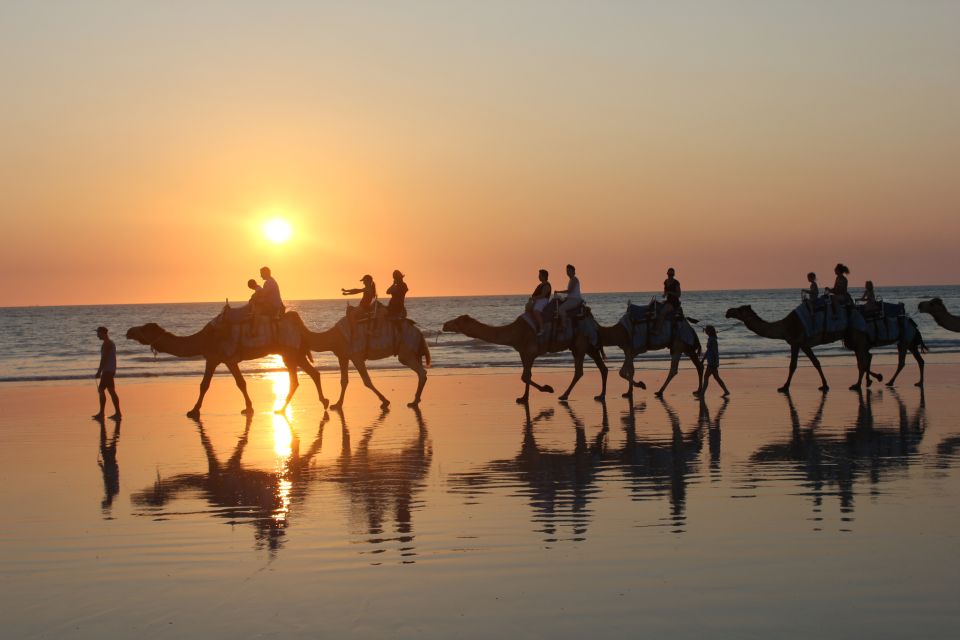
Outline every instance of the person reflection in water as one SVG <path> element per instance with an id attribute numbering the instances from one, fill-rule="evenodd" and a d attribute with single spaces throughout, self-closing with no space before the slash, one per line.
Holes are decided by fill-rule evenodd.
<path id="1" fill-rule="evenodd" d="M 96 329 L 96 336 L 102 341 L 100 363 L 94 378 L 100 380 L 97 386 L 99 398 L 99 412 L 91 417 L 96 420 L 104 420 L 106 397 L 105 392 L 109 392 L 116 412 L 109 419 L 119 420 L 122 416 L 119 399 L 115 389 L 115 384 L 114 380 L 117 368 L 116 348 L 115 343 L 108 337 L 108 328 L 101 326 Z"/>
<path id="2" fill-rule="evenodd" d="M 104 488 L 104 497 L 100 504 L 105 518 L 110 518 L 113 500 L 119 491 L 119 468 L 117 460 L 117 447 L 120 435 L 121 421 L 117 420 L 113 429 L 113 434 L 108 437 L 105 422 L 100 419 L 100 442 L 98 464 L 102 472 Z"/>

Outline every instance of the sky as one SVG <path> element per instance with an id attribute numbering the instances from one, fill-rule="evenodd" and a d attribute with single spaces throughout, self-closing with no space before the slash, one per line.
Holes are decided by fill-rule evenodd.
<path id="1" fill-rule="evenodd" d="M 802 287 L 810 269 L 827 285 L 836 261 L 851 266 L 851 284 L 958 284 L 957 243 L 960 233 L 960 2 L 337 2 L 4 2 L 0 7 L 0 218 L 0 306 L 198 301 L 247 298 L 245 281 L 270 265 L 286 299 L 332 298 L 370 272 L 384 290 L 395 267 L 406 273 L 411 297 L 532 292 L 542 266 L 561 287 L 566 263 L 576 264 L 584 292 L 656 290 L 672 265 L 685 289 Z M 289 221 L 292 237 L 281 245 L 267 239 L 262 227 L 272 217 Z"/>

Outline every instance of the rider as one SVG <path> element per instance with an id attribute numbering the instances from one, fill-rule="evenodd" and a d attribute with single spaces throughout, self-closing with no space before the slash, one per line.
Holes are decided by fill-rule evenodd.
<path id="1" fill-rule="evenodd" d="M 278 315 L 285 309 L 282 300 L 278 284 L 272 276 L 270 268 L 265 266 L 260 269 L 261 278 L 265 281 L 260 291 L 256 294 L 257 300 L 258 311 L 268 315 Z"/>
<path id="2" fill-rule="evenodd" d="M 824 289 L 830 294 L 832 305 L 832 309 L 834 317 L 838 315 L 839 306 L 852 304 L 852 299 L 848 291 L 848 281 L 845 275 L 850 273 L 849 267 L 841 263 L 837 263 L 834 270 L 836 277 L 833 287 Z"/>
<path id="3" fill-rule="evenodd" d="M 561 331 L 565 331 L 566 316 L 569 311 L 577 308 L 583 304 L 580 282 L 577 276 L 575 268 L 571 263 L 566 266 L 566 272 L 569 279 L 567 289 L 557 291 L 558 294 L 567 294 L 564 300 L 558 307 L 559 324 Z"/>
<path id="4" fill-rule="evenodd" d="M 538 334 L 543 332 L 543 317 L 542 312 L 549 302 L 552 291 L 552 287 L 548 280 L 549 275 L 547 270 L 539 269 L 538 276 L 540 282 L 531 295 L 529 302 L 531 311 L 536 323 Z"/>
<path id="5" fill-rule="evenodd" d="M 408 291 L 408 287 L 403 279 L 405 275 L 398 270 L 394 270 L 392 275 L 393 277 L 393 283 L 387 290 L 387 294 L 391 295 L 387 310 L 387 316 L 397 320 L 406 318 L 405 297 Z"/>
<path id="6" fill-rule="evenodd" d="M 675 271 L 673 267 L 667 269 L 667 277 L 663 284 L 663 293 L 665 300 L 658 313 L 653 331 L 654 335 L 658 334 L 662 324 L 663 320 L 668 314 L 679 310 L 681 305 L 680 301 L 681 291 L 680 283 L 675 277 Z"/>
<path id="7" fill-rule="evenodd" d="M 819 295 L 819 288 L 817 282 L 816 274 L 813 272 L 808 272 L 807 277 L 809 285 L 808 289 L 803 290 L 807 293 L 807 298 L 806 302 L 811 314 L 813 314 L 815 309 L 815 303 Z"/>
<path id="8" fill-rule="evenodd" d="M 343 295 L 353 295 L 361 293 L 363 294 L 362 298 L 357 308 L 358 311 L 366 315 L 371 314 L 377 299 L 376 287 L 372 276 L 367 274 L 362 277 L 360 281 L 364 284 L 364 288 L 345 289 L 341 289 Z"/>
<path id="9" fill-rule="evenodd" d="M 858 298 L 858 302 L 864 302 L 864 311 L 869 313 L 875 311 L 879 308 L 875 294 L 874 286 L 873 282 L 868 280 L 865 284 L 865 288 L 864 292 L 860 298 Z"/>

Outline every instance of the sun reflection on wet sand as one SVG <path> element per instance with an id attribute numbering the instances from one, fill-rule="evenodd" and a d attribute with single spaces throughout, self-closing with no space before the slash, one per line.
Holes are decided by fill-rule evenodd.
<path id="1" fill-rule="evenodd" d="M 285 370 L 269 373 L 275 398 L 273 408 L 274 412 L 272 418 L 274 452 L 276 456 L 276 472 L 278 480 L 276 491 L 277 506 L 272 515 L 273 520 L 279 524 L 285 523 L 289 511 L 292 483 L 290 479 L 290 462 L 293 452 L 294 434 L 288 407 L 285 413 L 276 413 L 283 408 L 286 397 L 289 391 L 289 376 Z M 279 356 L 273 356 L 277 363 L 282 365 L 282 361 Z"/>

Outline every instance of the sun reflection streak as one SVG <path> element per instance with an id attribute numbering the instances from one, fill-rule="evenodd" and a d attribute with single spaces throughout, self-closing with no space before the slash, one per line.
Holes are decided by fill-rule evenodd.
<path id="1" fill-rule="evenodd" d="M 289 391 L 289 377 L 286 371 L 276 371 L 268 374 L 271 380 L 273 392 L 275 396 L 272 419 L 274 452 L 276 456 L 276 473 L 277 477 L 276 494 L 276 507 L 272 515 L 273 520 L 280 525 L 285 524 L 289 509 L 292 485 L 290 478 L 290 464 L 292 459 L 294 446 L 294 434 L 289 413 L 275 413 L 282 409 Z M 282 359 L 278 356 L 274 356 L 273 365 L 282 366 Z"/>

